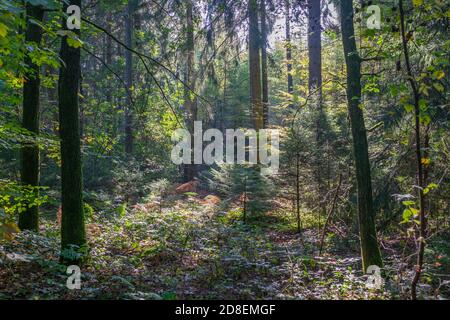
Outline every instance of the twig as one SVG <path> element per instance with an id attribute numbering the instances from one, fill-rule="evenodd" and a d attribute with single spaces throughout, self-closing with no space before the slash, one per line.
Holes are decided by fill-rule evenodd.
<path id="1" fill-rule="evenodd" d="M 124 81 L 120 76 L 120 75 L 113 70 L 101 57 L 97 56 L 84 46 L 82 46 L 82 49 L 95 58 L 101 62 L 110 72 L 114 74 L 123 85 L 126 90 L 127 94 L 129 97 L 132 104 L 133 105 L 135 104 L 133 100 L 132 95 L 128 87 Z"/>
<path id="2" fill-rule="evenodd" d="M 82 20 L 100 30 L 109 36 L 113 40 L 127 50 L 137 55 L 144 64 L 145 66 L 144 57 L 157 65 L 169 73 L 178 81 L 185 87 L 194 94 L 194 95 L 207 103 L 211 103 L 207 99 L 203 97 L 196 92 L 184 81 L 173 71 L 163 64 L 154 58 L 150 56 L 137 51 L 131 48 L 117 38 L 104 28 L 89 20 L 81 17 Z M 149 73 L 151 73 L 148 68 L 146 68 Z"/>

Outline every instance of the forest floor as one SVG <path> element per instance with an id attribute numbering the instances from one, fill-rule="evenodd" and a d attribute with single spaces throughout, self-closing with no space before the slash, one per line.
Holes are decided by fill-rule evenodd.
<path id="1" fill-rule="evenodd" d="M 382 290 L 368 289 L 366 285 L 367 277 L 361 271 L 357 236 L 350 236 L 340 240 L 335 237 L 328 237 L 325 253 L 319 258 L 317 249 L 319 236 L 316 228 L 306 228 L 301 237 L 296 233 L 294 217 L 283 208 L 268 214 L 252 217 L 244 224 L 239 210 L 225 210 L 197 196 L 178 195 L 166 200 L 161 204 L 153 200 L 125 209 L 94 212 L 88 217 L 87 229 L 90 251 L 89 258 L 81 268 L 81 290 L 67 290 L 66 285 L 66 268 L 58 263 L 59 245 L 59 227 L 55 217 L 43 219 L 40 235 L 28 232 L 17 233 L 12 241 L 0 243 L 0 299 L 230 299 L 396 299 L 407 298 L 407 292 L 412 273 L 410 267 L 405 267 L 395 250 L 391 249 L 383 252 L 386 263 L 386 280 Z M 450 278 L 433 278 L 419 288 L 426 298 L 444 298 L 443 290 Z M 386 239 L 384 246 L 396 246 Z"/>

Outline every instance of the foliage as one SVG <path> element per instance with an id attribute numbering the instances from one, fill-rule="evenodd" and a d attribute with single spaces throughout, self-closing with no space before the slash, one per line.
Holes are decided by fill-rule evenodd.
<path id="1" fill-rule="evenodd" d="M 249 213 L 261 213 L 270 210 L 270 200 L 274 195 L 274 187 L 269 178 L 261 174 L 258 167 L 242 165 L 234 165 L 222 164 L 216 169 L 211 169 L 211 179 L 208 180 L 211 189 L 216 191 L 232 200 L 239 200 L 244 211 L 248 210 Z"/>

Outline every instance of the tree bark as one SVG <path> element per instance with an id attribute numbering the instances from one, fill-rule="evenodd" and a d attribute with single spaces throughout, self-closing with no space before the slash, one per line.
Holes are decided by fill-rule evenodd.
<path id="1" fill-rule="evenodd" d="M 110 36 L 106 35 L 104 35 L 105 39 L 105 58 L 106 64 L 110 67 L 112 67 L 112 61 L 113 51 L 112 40 Z M 113 90 L 109 84 L 108 85 L 106 91 L 106 99 L 112 108 L 113 96 Z M 111 13 L 108 13 L 106 17 L 107 24 L 107 28 L 110 29 L 112 24 L 112 20 Z"/>
<path id="2" fill-rule="evenodd" d="M 266 4 L 265 0 L 261 0 L 260 4 L 261 20 L 261 62 L 262 84 L 262 93 L 263 115 L 263 125 L 265 129 L 269 123 L 269 91 L 268 82 L 267 51 L 267 25 L 266 8 Z"/>
<path id="3" fill-rule="evenodd" d="M 251 105 L 253 125 L 254 129 L 258 131 L 264 127 L 263 116 L 262 94 L 261 81 L 261 60 L 259 52 L 260 35 L 258 25 L 258 9 L 257 0 L 248 0 L 249 24 L 249 61 L 250 83 L 250 87 Z"/>
<path id="4" fill-rule="evenodd" d="M 296 205 L 297 225 L 297 231 L 300 235 L 301 233 L 301 225 L 300 206 L 300 154 L 297 153 L 296 156 Z"/>
<path id="5" fill-rule="evenodd" d="M 291 18 L 290 7 L 290 0 L 285 0 L 285 35 L 286 49 L 287 71 L 287 85 L 288 93 L 291 94 L 293 93 L 293 88 L 292 65 L 292 49 L 290 23 Z"/>
<path id="6" fill-rule="evenodd" d="M 194 12 L 194 5 L 192 0 L 188 0 L 186 3 L 186 42 L 185 46 L 186 52 L 186 59 L 185 82 L 188 84 L 189 88 L 184 87 L 184 108 L 187 113 L 187 127 L 192 136 L 194 133 L 194 122 L 198 119 L 197 100 L 193 95 L 191 90 L 195 90 L 195 79 L 194 75 L 195 69 L 195 45 L 194 22 L 193 18 Z M 184 181 L 187 182 L 193 180 L 197 174 L 197 165 L 194 164 L 193 153 L 192 151 L 191 159 L 192 163 L 183 165 L 184 175 Z M 194 150 L 194 139 L 192 139 L 192 150 Z"/>
<path id="7" fill-rule="evenodd" d="M 316 165 L 316 171 L 315 173 L 317 181 L 319 199 L 322 199 L 326 193 L 323 178 L 323 170 L 324 162 L 323 153 L 324 137 L 325 115 L 322 109 L 322 71 L 321 18 L 321 0 L 308 0 L 308 44 L 309 66 L 309 82 L 308 80 L 309 95 L 313 96 L 313 107 L 316 108 L 315 116 L 316 136 L 316 157 L 315 161 Z M 319 223 L 321 214 L 326 214 L 326 203 L 321 203 L 319 214 Z"/>
<path id="8" fill-rule="evenodd" d="M 39 133 L 40 94 L 40 73 L 39 66 L 32 62 L 30 57 L 26 54 L 25 63 L 30 70 L 26 77 L 23 89 L 23 128 L 34 134 L 31 138 L 35 138 Z M 39 146 L 34 142 L 27 142 L 22 146 L 21 153 L 21 182 L 24 186 L 39 187 Z M 25 39 L 27 43 L 33 43 L 33 46 L 39 46 L 41 42 L 43 32 L 41 27 L 34 23 L 30 22 L 30 18 L 42 23 L 45 12 L 41 6 L 35 6 L 28 2 L 26 3 L 26 28 Z M 26 207 L 26 210 L 19 215 L 19 228 L 23 230 L 30 230 L 39 231 L 39 210 L 38 206 Z M 33 189 L 35 197 L 39 196 L 38 189 Z"/>
<path id="9" fill-rule="evenodd" d="M 125 152 L 127 155 L 131 155 L 133 151 L 133 107 L 130 95 L 128 93 L 126 96 L 126 105 L 124 114 L 125 144 Z M 125 17 L 125 43 L 129 48 L 133 48 L 133 15 L 135 8 L 135 0 L 129 0 L 127 5 L 127 9 Z M 126 85 L 130 93 L 131 93 L 133 85 L 133 64 L 132 53 L 130 50 L 126 50 L 125 53 L 126 64 L 125 69 L 125 79 Z"/>
<path id="10" fill-rule="evenodd" d="M 420 112 L 420 94 L 418 86 L 412 71 L 409 54 L 406 32 L 404 8 L 402 0 L 399 0 L 400 22 L 402 44 L 408 78 L 410 83 L 413 95 L 415 119 L 415 136 L 416 144 L 415 151 L 416 155 L 417 183 L 418 183 L 420 224 L 419 229 L 419 247 L 417 257 L 417 264 L 415 267 L 415 273 L 411 283 L 411 298 L 416 301 L 417 297 L 417 287 L 422 271 L 424 259 L 425 242 L 427 225 L 425 210 L 424 179 L 424 172 L 422 162 L 421 137 Z"/>
<path id="11" fill-rule="evenodd" d="M 60 68 L 58 87 L 59 100 L 58 104 L 59 112 L 61 150 L 61 177 L 62 211 L 61 234 L 61 244 L 62 250 L 75 246 L 81 249 L 86 243 L 83 206 L 82 183 L 81 144 L 79 126 L 79 95 L 80 57 L 80 48 L 75 48 L 68 45 L 66 35 L 61 40 L 60 58 L 63 63 Z M 81 0 L 72 0 L 64 4 L 64 12 L 68 5 L 78 5 L 81 9 Z M 79 263 L 78 259 L 73 260 L 62 257 L 63 262 L 68 263 Z M 71 30 L 79 36 L 80 30 Z M 66 22 L 63 17 L 63 28 L 66 28 Z"/>
<path id="12" fill-rule="evenodd" d="M 321 0 L 308 0 L 308 42 L 309 64 L 309 88 L 310 92 L 315 89 L 318 90 L 318 96 L 321 97 L 322 93 L 322 75 L 321 70 L 322 66 L 321 55 Z"/>
<path id="13" fill-rule="evenodd" d="M 341 0 L 341 27 L 343 43 L 347 72 L 347 94 L 348 106 L 353 142 L 353 147 L 356 171 L 359 226 L 360 239 L 362 262 L 363 269 L 365 272 L 370 265 L 376 265 L 382 268 L 382 261 L 376 235 L 372 193 L 371 176 L 366 131 L 361 103 L 361 61 L 356 46 L 353 21 L 353 17 L 354 13 L 352 0 Z"/>

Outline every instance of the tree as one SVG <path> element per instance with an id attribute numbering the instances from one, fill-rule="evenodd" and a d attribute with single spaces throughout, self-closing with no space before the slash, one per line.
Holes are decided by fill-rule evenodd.
<path id="1" fill-rule="evenodd" d="M 372 194 L 371 175 L 368 151 L 368 147 L 366 131 L 361 103 L 361 59 L 356 47 L 353 19 L 354 12 L 352 0 L 341 0 L 341 24 L 342 38 L 347 71 L 347 98 L 349 115 L 353 141 L 353 148 L 355 164 L 357 185 L 358 213 L 361 253 L 363 270 L 366 271 L 368 266 L 373 265 L 382 266 L 382 261 L 376 235 Z"/>
<path id="2" fill-rule="evenodd" d="M 186 34 L 185 51 L 186 55 L 185 76 L 185 83 L 188 85 L 184 87 L 184 108 L 187 113 L 187 127 L 192 136 L 194 132 L 194 123 L 197 119 L 198 115 L 197 104 L 197 100 L 192 91 L 195 91 L 195 51 L 194 18 L 194 6 L 193 1 L 189 0 L 185 2 L 186 10 L 186 19 L 185 30 Z M 197 166 L 193 162 L 193 153 L 192 156 L 192 164 L 184 164 L 184 178 L 185 182 L 193 180 L 197 173 Z"/>
<path id="3" fill-rule="evenodd" d="M 30 56 L 26 54 L 25 63 L 29 69 L 26 80 L 23 87 L 23 128 L 34 134 L 30 139 L 36 138 L 39 132 L 40 94 L 40 73 L 39 66 L 33 62 Z M 21 181 L 23 185 L 33 187 L 34 196 L 37 197 L 39 194 L 37 187 L 39 186 L 39 147 L 36 142 L 31 141 L 25 143 L 21 150 Z M 26 25 L 25 40 L 30 46 L 39 47 L 43 33 L 40 25 L 35 22 L 43 22 L 44 11 L 43 7 L 34 5 L 27 1 L 26 6 Z M 37 231 L 39 230 L 39 209 L 37 205 L 33 205 L 27 207 L 19 216 L 19 228 L 23 230 L 27 229 Z"/>
<path id="4" fill-rule="evenodd" d="M 321 38 L 321 0 L 308 0 L 308 44 L 309 66 L 309 88 L 310 92 L 314 90 L 318 90 L 319 101 L 321 99 L 322 91 L 322 58 L 321 53 L 322 49 Z"/>
<path id="5" fill-rule="evenodd" d="M 293 93 L 293 87 L 292 66 L 292 53 L 291 34 L 290 19 L 291 21 L 290 4 L 290 0 L 285 0 L 285 43 L 286 49 L 287 71 L 287 85 L 288 93 L 291 94 Z"/>
<path id="6" fill-rule="evenodd" d="M 309 94 L 312 98 L 315 118 L 316 140 L 316 161 L 315 159 L 316 165 L 315 172 L 320 200 L 325 194 L 322 169 L 323 170 L 324 161 L 323 156 L 324 134 L 324 128 L 326 125 L 326 117 L 322 107 L 322 62 L 321 19 L 321 0 L 308 0 L 307 6 L 308 12 L 308 46 L 309 68 L 309 77 L 308 84 Z M 326 208 L 325 203 L 321 203 L 321 211 L 324 215 L 326 212 Z"/>
<path id="7" fill-rule="evenodd" d="M 415 273 L 411 285 L 411 296 L 413 300 L 417 300 L 417 285 L 420 279 L 424 259 L 425 243 L 427 224 L 425 212 L 424 175 L 424 171 L 422 161 L 421 130 L 420 117 L 420 99 L 421 97 L 416 79 L 413 74 L 409 56 L 408 41 L 406 33 L 406 28 L 403 1 L 399 0 L 400 22 L 402 45 L 408 79 L 412 90 L 414 105 L 415 145 L 417 177 L 419 200 L 419 217 L 420 221 L 419 234 L 419 246 L 417 258 L 417 263 Z"/>
<path id="8" fill-rule="evenodd" d="M 126 61 L 125 66 L 125 80 L 127 88 L 130 93 L 126 95 L 125 120 L 125 154 L 130 155 L 133 151 L 133 110 L 132 112 L 133 106 L 132 105 L 131 90 L 133 86 L 133 65 L 132 52 L 126 49 L 125 54 Z M 129 48 L 133 48 L 133 14 L 135 10 L 136 4 L 136 0 L 129 0 L 127 4 L 127 10 L 125 16 L 125 43 Z"/>
<path id="9" fill-rule="evenodd" d="M 248 3 L 249 29 L 249 61 L 250 83 L 250 87 L 251 105 L 253 125 L 254 129 L 258 131 L 264 127 L 262 98 L 261 77 L 261 60 L 259 50 L 260 37 L 258 23 L 258 9 L 257 0 L 249 0 Z"/>
<path id="10" fill-rule="evenodd" d="M 81 248 L 85 246 L 86 242 L 83 207 L 82 182 L 81 145 L 79 126 L 79 100 L 80 50 L 79 46 L 71 46 L 68 41 L 70 37 L 80 37 L 80 30 L 73 30 L 70 34 L 66 27 L 66 22 L 63 17 L 63 27 L 66 33 L 61 40 L 60 58 L 62 62 L 60 69 L 58 86 L 59 100 L 58 104 L 59 114 L 61 149 L 61 179 L 62 209 L 61 234 L 61 245 L 62 251 L 73 248 Z M 66 257 L 62 255 L 62 261 L 69 263 L 76 263 L 79 261 L 78 256 L 72 256 Z M 64 12 L 68 5 L 78 5 L 81 9 L 81 0 L 72 0 L 64 4 Z"/>
<path id="11" fill-rule="evenodd" d="M 266 4 L 265 0 L 261 0 L 260 4 L 261 10 L 260 9 L 261 15 L 261 65 L 262 87 L 262 93 L 263 115 L 263 123 L 264 127 L 267 127 L 269 120 L 269 92 L 268 83 L 267 50 L 267 41 L 268 41 L 267 37 L 268 31 L 267 29 L 268 25 L 267 21 Z"/>

